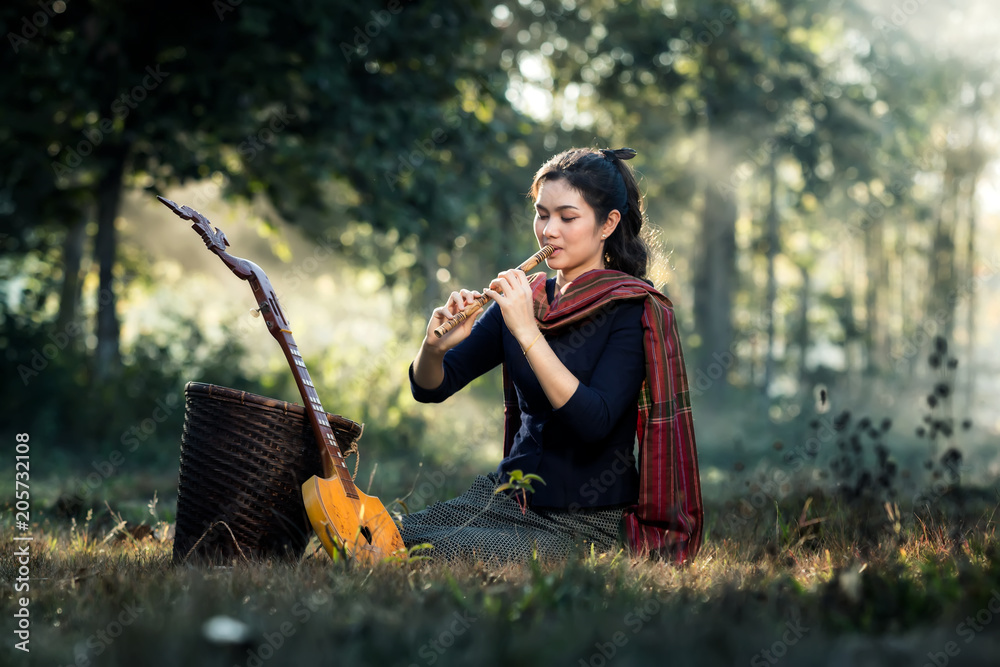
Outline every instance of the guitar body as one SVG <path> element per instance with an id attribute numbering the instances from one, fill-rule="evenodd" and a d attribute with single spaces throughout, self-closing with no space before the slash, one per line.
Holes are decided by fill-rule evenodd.
<path id="1" fill-rule="evenodd" d="M 205 243 L 238 277 L 249 282 L 259 307 L 256 312 L 263 316 L 269 331 L 281 346 L 303 400 L 319 449 L 325 479 L 314 475 L 302 487 L 304 505 L 313 528 L 327 552 L 333 557 L 346 551 L 349 556 L 367 565 L 387 557 L 407 560 L 407 553 L 396 525 L 380 501 L 359 491 L 344 463 L 343 455 L 298 348 L 274 290 L 264 272 L 253 262 L 230 255 L 225 249 L 230 245 L 224 234 L 199 213 L 186 206 L 180 206 L 162 197 L 157 198 L 181 218 L 190 221 Z"/>
<path id="2" fill-rule="evenodd" d="M 389 554 L 401 554 L 405 556 L 406 550 L 398 530 L 391 516 L 378 498 L 356 491 L 358 498 L 350 498 L 338 479 L 323 479 L 314 475 L 302 485 L 303 500 L 308 517 L 325 549 L 330 555 L 341 549 L 364 565 L 370 565 Z"/>

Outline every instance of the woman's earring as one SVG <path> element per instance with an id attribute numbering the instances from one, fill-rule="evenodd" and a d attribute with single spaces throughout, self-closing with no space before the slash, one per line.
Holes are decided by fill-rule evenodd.
<path id="1" fill-rule="evenodd" d="M 602 235 L 602 240 L 606 238 L 606 235 Z"/>

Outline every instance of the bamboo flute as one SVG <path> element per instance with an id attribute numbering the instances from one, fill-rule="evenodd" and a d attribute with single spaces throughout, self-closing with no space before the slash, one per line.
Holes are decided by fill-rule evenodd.
<path id="1" fill-rule="evenodd" d="M 439 338 L 478 312 L 490 300 L 489 296 L 483 294 L 453 318 L 445 322 L 434 330 L 434 334 Z M 525 272 L 530 270 L 550 256 L 554 250 L 553 246 L 549 245 L 545 245 L 536 253 L 526 260 L 516 268 Z"/>

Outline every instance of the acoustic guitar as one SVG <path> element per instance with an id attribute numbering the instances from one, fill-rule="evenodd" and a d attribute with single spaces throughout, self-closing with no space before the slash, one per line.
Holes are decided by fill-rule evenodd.
<path id="1" fill-rule="evenodd" d="M 181 218 L 192 222 L 192 227 L 202 238 L 209 250 L 216 254 L 239 278 L 248 281 L 269 331 L 281 346 L 300 392 L 319 447 L 324 479 L 314 475 L 302 485 L 304 505 L 311 524 L 327 552 L 333 557 L 345 554 L 365 564 L 370 564 L 389 556 L 406 559 L 406 550 L 394 521 L 377 497 L 369 496 L 358 490 L 344 462 L 343 455 L 298 348 L 274 290 L 263 270 L 253 262 L 229 254 L 226 249 L 230 244 L 224 233 L 217 228 L 213 229 L 208 220 L 195 210 L 160 196 L 156 197 Z"/>

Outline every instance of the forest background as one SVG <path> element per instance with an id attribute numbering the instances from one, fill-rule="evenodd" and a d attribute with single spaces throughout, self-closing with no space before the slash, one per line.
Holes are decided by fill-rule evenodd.
<path id="1" fill-rule="evenodd" d="M 499 371 L 442 406 L 419 406 L 410 396 L 406 372 L 432 309 L 457 287 L 478 288 L 534 251 L 528 190 L 535 168 L 568 146 L 633 147 L 657 252 L 651 278 L 674 301 L 686 356 L 706 498 L 721 506 L 762 490 L 769 504 L 805 487 L 860 488 L 864 471 L 892 461 L 891 499 L 912 499 L 947 478 L 991 490 L 999 478 L 1000 215 L 998 31 L 986 0 L 812 0 L 448 3 L 227 0 L 169 3 L 18 0 L 0 8 L 5 45 L 0 51 L 0 303 L 2 434 L 31 433 L 35 504 L 67 520 L 114 505 L 139 517 L 155 492 L 168 521 L 175 496 L 185 383 L 196 380 L 300 402 L 284 359 L 260 319 L 251 318 L 252 296 L 155 197 L 158 193 L 199 210 L 227 234 L 233 254 L 259 263 L 274 283 L 325 407 L 365 425 L 358 478 L 385 500 L 407 497 L 410 510 L 454 495 L 500 459 L 502 413 Z M 849 422 L 884 440 L 887 455 L 869 448 L 848 471 L 836 433 Z M 818 457 L 789 485 L 763 486 L 815 436 L 822 442 Z M 13 480 L 3 479 L 3 498 L 13 498 Z"/>
<path id="2" fill-rule="evenodd" d="M 249 312 L 253 297 L 153 195 L 160 193 L 200 211 L 228 234 L 233 253 L 261 264 L 278 290 L 327 408 L 364 424 L 363 479 L 378 462 L 377 488 L 396 494 L 408 486 L 414 460 L 491 468 L 500 453 L 499 376 L 486 377 L 451 405 L 420 407 L 409 396 L 406 374 L 430 310 L 457 287 L 478 288 L 534 251 L 527 191 L 534 170 L 551 155 L 570 146 L 633 146 L 658 251 L 652 278 L 675 302 L 685 347 L 706 487 L 721 481 L 736 459 L 775 456 L 773 441 L 802 439 L 814 417 L 860 410 L 897 421 L 895 454 L 910 468 L 958 443 L 986 482 L 1000 474 L 996 449 L 998 377 L 998 214 L 996 37 L 984 3 L 761 2 L 430 4 L 187 3 L 150 11 L 141 3 L 9 3 L 2 12 L 9 48 L 3 49 L 0 330 L 4 356 L 2 428 L 31 432 L 58 476 L 92 473 L 91 461 L 126 446 L 124 470 L 150 472 L 176 466 L 186 381 L 209 382 L 294 401 L 298 396 L 279 349 Z M 950 432 L 917 434 L 927 412 L 954 419 Z M 928 366 L 938 335 L 950 346 L 938 369 Z M 926 402 L 943 376 L 953 386 L 938 406 Z"/>

